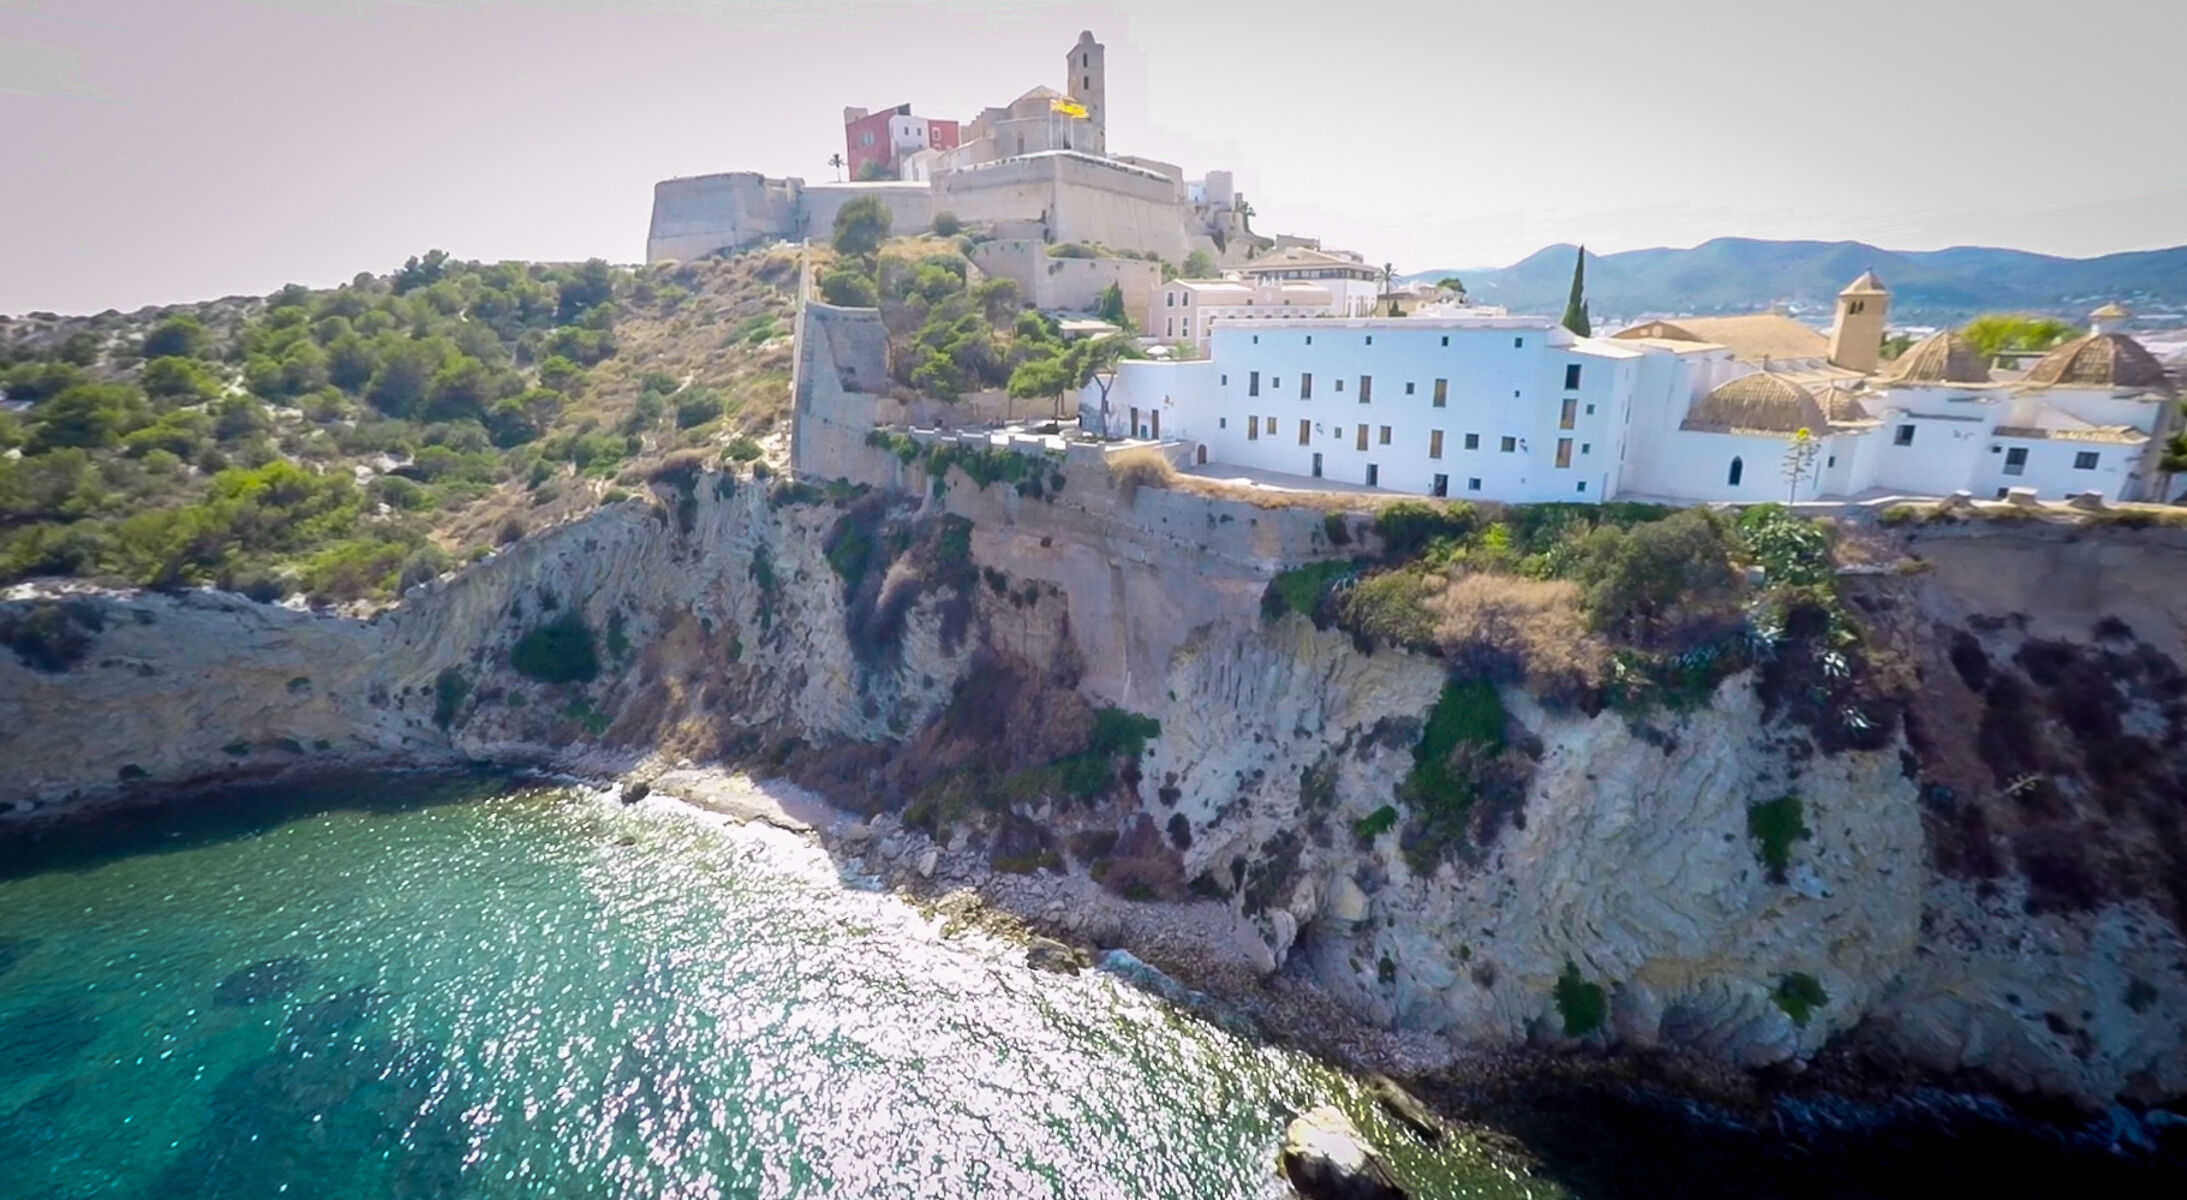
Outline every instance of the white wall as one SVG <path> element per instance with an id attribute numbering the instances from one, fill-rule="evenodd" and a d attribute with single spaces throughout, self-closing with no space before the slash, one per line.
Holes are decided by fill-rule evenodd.
<path id="1" fill-rule="evenodd" d="M 1504 318 L 1451 321 L 1404 319 L 1369 321 L 1317 320 L 1216 324 L 1206 369 L 1214 379 L 1166 389 L 1176 415 L 1165 418 L 1163 433 L 1206 443 L 1211 461 L 1311 477 L 1318 452 L 1323 478 L 1365 485 L 1372 465 L 1376 487 L 1431 494 L 1437 474 L 1447 477 L 1447 495 L 1508 501 L 1598 501 L 1616 484 L 1616 453 L 1636 360 L 1591 354 L 1545 318 Z M 1565 389 L 1565 367 L 1580 364 L 1579 387 Z M 1559 428 L 1565 398 L 1573 400 L 1572 429 Z M 1558 442 L 1571 441 L 1567 465 L 1556 466 Z M 1446 404 L 1434 405 L 1436 380 L 1446 380 Z M 1362 375 L 1373 378 L 1368 402 L 1359 401 Z M 1302 376 L 1313 375 L 1311 398 L 1300 398 Z"/>
<path id="2" fill-rule="evenodd" d="M 2132 469 L 2142 451 L 2142 446 L 2060 439 L 1993 438 L 1967 487 L 1978 498 L 1991 498 L 2010 488 L 2033 487 L 2042 499 L 2056 499 L 2087 491 L 2097 491 L 2113 502 L 2122 499 Z M 2009 473 L 2013 450 L 2025 451 L 2019 473 Z M 2086 469 L 2076 465 L 2084 455 L 2094 455 L 2095 466 Z"/>

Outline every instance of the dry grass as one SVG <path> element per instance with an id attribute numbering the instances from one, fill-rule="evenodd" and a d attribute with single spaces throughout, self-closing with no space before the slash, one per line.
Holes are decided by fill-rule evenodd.
<path id="1" fill-rule="evenodd" d="M 1589 629 L 1579 585 L 1565 580 L 1539 580 L 1492 574 L 1464 573 L 1446 579 L 1424 597 L 1423 604 L 1432 622 L 1434 640 L 1453 661 L 1466 662 L 1493 675 L 1526 676 L 1545 694 L 1581 690 L 1601 678 L 1608 659 L 1607 645 Z"/>
<path id="2" fill-rule="evenodd" d="M 1176 485 L 1180 476 L 1167 457 L 1153 447 L 1135 447 L 1107 456 L 1106 463 L 1113 486 L 1117 489 L 1124 504 L 1128 506 L 1134 502 L 1138 489 L 1143 486 L 1170 488 Z"/>

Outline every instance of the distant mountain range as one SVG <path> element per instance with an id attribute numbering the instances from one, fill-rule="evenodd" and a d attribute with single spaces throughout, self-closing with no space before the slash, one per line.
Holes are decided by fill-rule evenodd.
<path id="1" fill-rule="evenodd" d="M 2072 259 L 2001 248 L 1957 247 L 1934 251 L 1892 251 L 1861 243 L 1718 238 L 1689 249 L 1660 248 L 1587 256 L 1586 291 L 1591 313 L 1600 322 L 1655 314 L 1712 314 L 1761 311 L 1782 302 L 1800 315 L 1827 316 L 1839 290 L 1870 268 L 1891 288 L 1893 322 L 1943 324 L 1979 313 L 2004 310 L 2055 313 L 2077 319 L 2107 300 L 2118 300 L 2141 312 L 2187 310 L 2187 246 Z M 1529 313 L 1560 314 L 1568 296 L 1575 246 L 1552 245 L 1507 268 L 1414 272 L 1407 280 L 1431 280 L 1457 273 L 1475 300 Z"/>

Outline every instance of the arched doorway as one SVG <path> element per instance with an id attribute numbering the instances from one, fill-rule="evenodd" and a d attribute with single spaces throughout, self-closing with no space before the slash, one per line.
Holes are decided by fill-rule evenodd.
<path id="1" fill-rule="evenodd" d="M 1731 461 L 1728 472 L 1727 485 L 1734 487 L 1740 486 L 1743 476 L 1743 458 L 1735 456 Z"/>

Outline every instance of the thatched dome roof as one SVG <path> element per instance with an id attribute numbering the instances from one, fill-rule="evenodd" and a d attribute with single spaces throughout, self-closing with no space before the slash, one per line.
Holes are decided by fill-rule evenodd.
<path id="1" fill-rule="evenodd" d="M 2132 388 L 2165 388 L 2169 383 L 2164 366 L 2135 340 L 2121 333 L 2094 334 L 2063 344 L 2039 360 L 2028 373 L 2025 382 L 2035 385 Z"/>
<path id="2" fill-rule="evenodd" d="M 1721 384 L 1693 405 L 1681 427 L 1686 430 L 1791 435 L 1804 428 L 1818 435 L 1829 431 L 1829 416 L 1811 392 L 1796 381 L 1767 371 L 1748 374 Z"/>
<path id="3" fill-rule="evenodd" d="M 1989 383 L 1992 378 L 1982 354 L 1957 332 L 1943 331 L 1924 339 L 1906 351 L 1884 375 L 1888 380 L 1909 383 Z"/>

